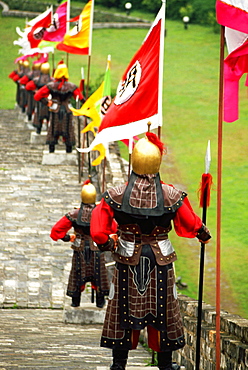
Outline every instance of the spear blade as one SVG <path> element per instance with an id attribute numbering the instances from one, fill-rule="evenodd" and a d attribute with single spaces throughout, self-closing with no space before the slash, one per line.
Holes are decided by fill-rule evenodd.
<path id="1" fill-rule="evenodd" d="M 208 174 L 210 169 L 211 159 L 211 153 L 210 144 L 210 140 L 208 140 L 207 148 L 205 158 L 205 173 Z"/>

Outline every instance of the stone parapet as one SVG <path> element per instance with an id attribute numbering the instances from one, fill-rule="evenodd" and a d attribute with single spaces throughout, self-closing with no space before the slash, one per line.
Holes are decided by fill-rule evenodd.
<path id="1" fill-rule="evenodd" d="M 248 368 L 248 320 L 244 319 L 237 315 L 233 315 L 221 310 L 221 370 L 243 370 Z M 175 360 L 184 365 L 187 370 L 193 370 L 194 366 L 196 347 L 197 319 L 198 302 L 184 295 L 179 295 L 179 302 L 184 324 L 186 341 L 186 346 L 181 350 L 174 353 Z M 202 312 L 201 348 L 200 363 L 200 369 L 205 370 L 215 370 L 216 366 L 215 350 L 216 344 L 216 330 L 215 326 L 216 314 L 215 307 L 207 304 L 203 303 Z"/>

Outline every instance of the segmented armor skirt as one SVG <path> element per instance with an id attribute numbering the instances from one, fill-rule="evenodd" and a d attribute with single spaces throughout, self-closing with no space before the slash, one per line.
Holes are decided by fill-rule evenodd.
<path id="1" fill-rule="evenodd" d="M 101 346 L 115 349 L 132 349 L 132 330 L 139 330 L 144 329 L 148 325 L 160 332 L 158 345 L 161 351 L 175 350 L 183 347 L 185 344 L 182 321 L 176 296 L 175 280 L 173 266 L 170 264 L 163 266 L 156 264 L 155 258 L 150 245 L 143 245 L 140 260 L 138 266 L 132 266 L 116 263 L 115 271 L 110 288 L 109 298 L 101 341 Z"/>
<path id="2" fill-rule="evenodd" d="M 82 288 L 87 282 L 91 282 L 97 288 L 98 292 L 106 296 L 109 294 L 109 287 L 108 274 L 107 269 L 105 265 L 105 260 L 104 253 L 97 251 L 93 251 L 89 248 L 85 248 L 84 251 L 74 251 L 72 259 L 72 265 L 69 277 L 67 289 L 67 295 L 71 297 L 79 297 L 81 293 Z"/>
<path id="3" fill-rule="evenodd" d="M 54 145 L 58 143 L 58 139 L 61 135 L 66 145 L 74 146 L 76 142 L 75 139 L 75 135 L 73 123 L 73 118 L 72 113 L 62 112 L 58 111 L 60 112 L 56 113 L 50 112 L 50 122 L 47 133 L 47 137 L 46 144 L 49 144 Z"/>

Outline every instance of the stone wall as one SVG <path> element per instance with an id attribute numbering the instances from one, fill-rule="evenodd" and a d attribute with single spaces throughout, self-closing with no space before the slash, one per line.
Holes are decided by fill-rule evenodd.
<path id="1" fill-rule="evenodd" d="M 248 369 L 248 321 L 237 315 L 232 315 L 227 312 L 221 311 L 221 370 L 241 370 Z M 179 302 L 184 323 L 186 342 L 186 346 L 181 350 L 174 352 L 175 360 L 185 366 L 187 370 L 194 370 L 194 365 L 196 349 L 197 315 L 198 302 L 184 295 L 179 295 Z M 216 351 L 215 344 L 216 335 L 215 324 L 216 312 L 213 306 L 203 303 L 202 312 L 201 350 L 200 363 L 200 368 L 203 370 L 214 370 L 216 365 L 215 360 Z"/>

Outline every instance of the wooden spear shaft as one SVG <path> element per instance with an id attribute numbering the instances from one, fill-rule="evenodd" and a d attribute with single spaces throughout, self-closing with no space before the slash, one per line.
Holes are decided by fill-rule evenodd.
<path id="1" fill-rule="evenodd" d="M 200 353 L 201 333 L 202 311 L 203 289 L 204 272 L 205 258 L 205 244 L 201 243 L 200 262 L 199 275 L 199 279 L 198 300 L 198 305 L 197 326 L 197 330 L 196 347 L 196 351 L 195 370 L 199 370 L 200 366 Z M 204 203 L 202 215 L 202 220 L 204 224 L 206 224 L 207 206 L 206 207 L 207 187 L 204 192 Z"/>
<path id="2" fill-rule="evenodd" d="M 199 274 L 198 300 L 198 304 L 197 327 L 196 350 L 195 370 L 199 370 L 200 366 L 200 353 L 201 333 L 202 311 L 203 289 L 204 272 L 205 258 L 205 243 L 201 243 L 200 263 Z M 212 181 L 212 177 L 209 172 L 210 164 L 211 160 L 210 147 L 210 140 L 208 143 L 205 159 L 205 174 L 202 175 L 201 194 L 200 206 L 203 208 L 202 213 L 202 221 L 206 226 L 207 212 L 207 208 L 209 204 L 210 200 L 210 190 Z"/>

